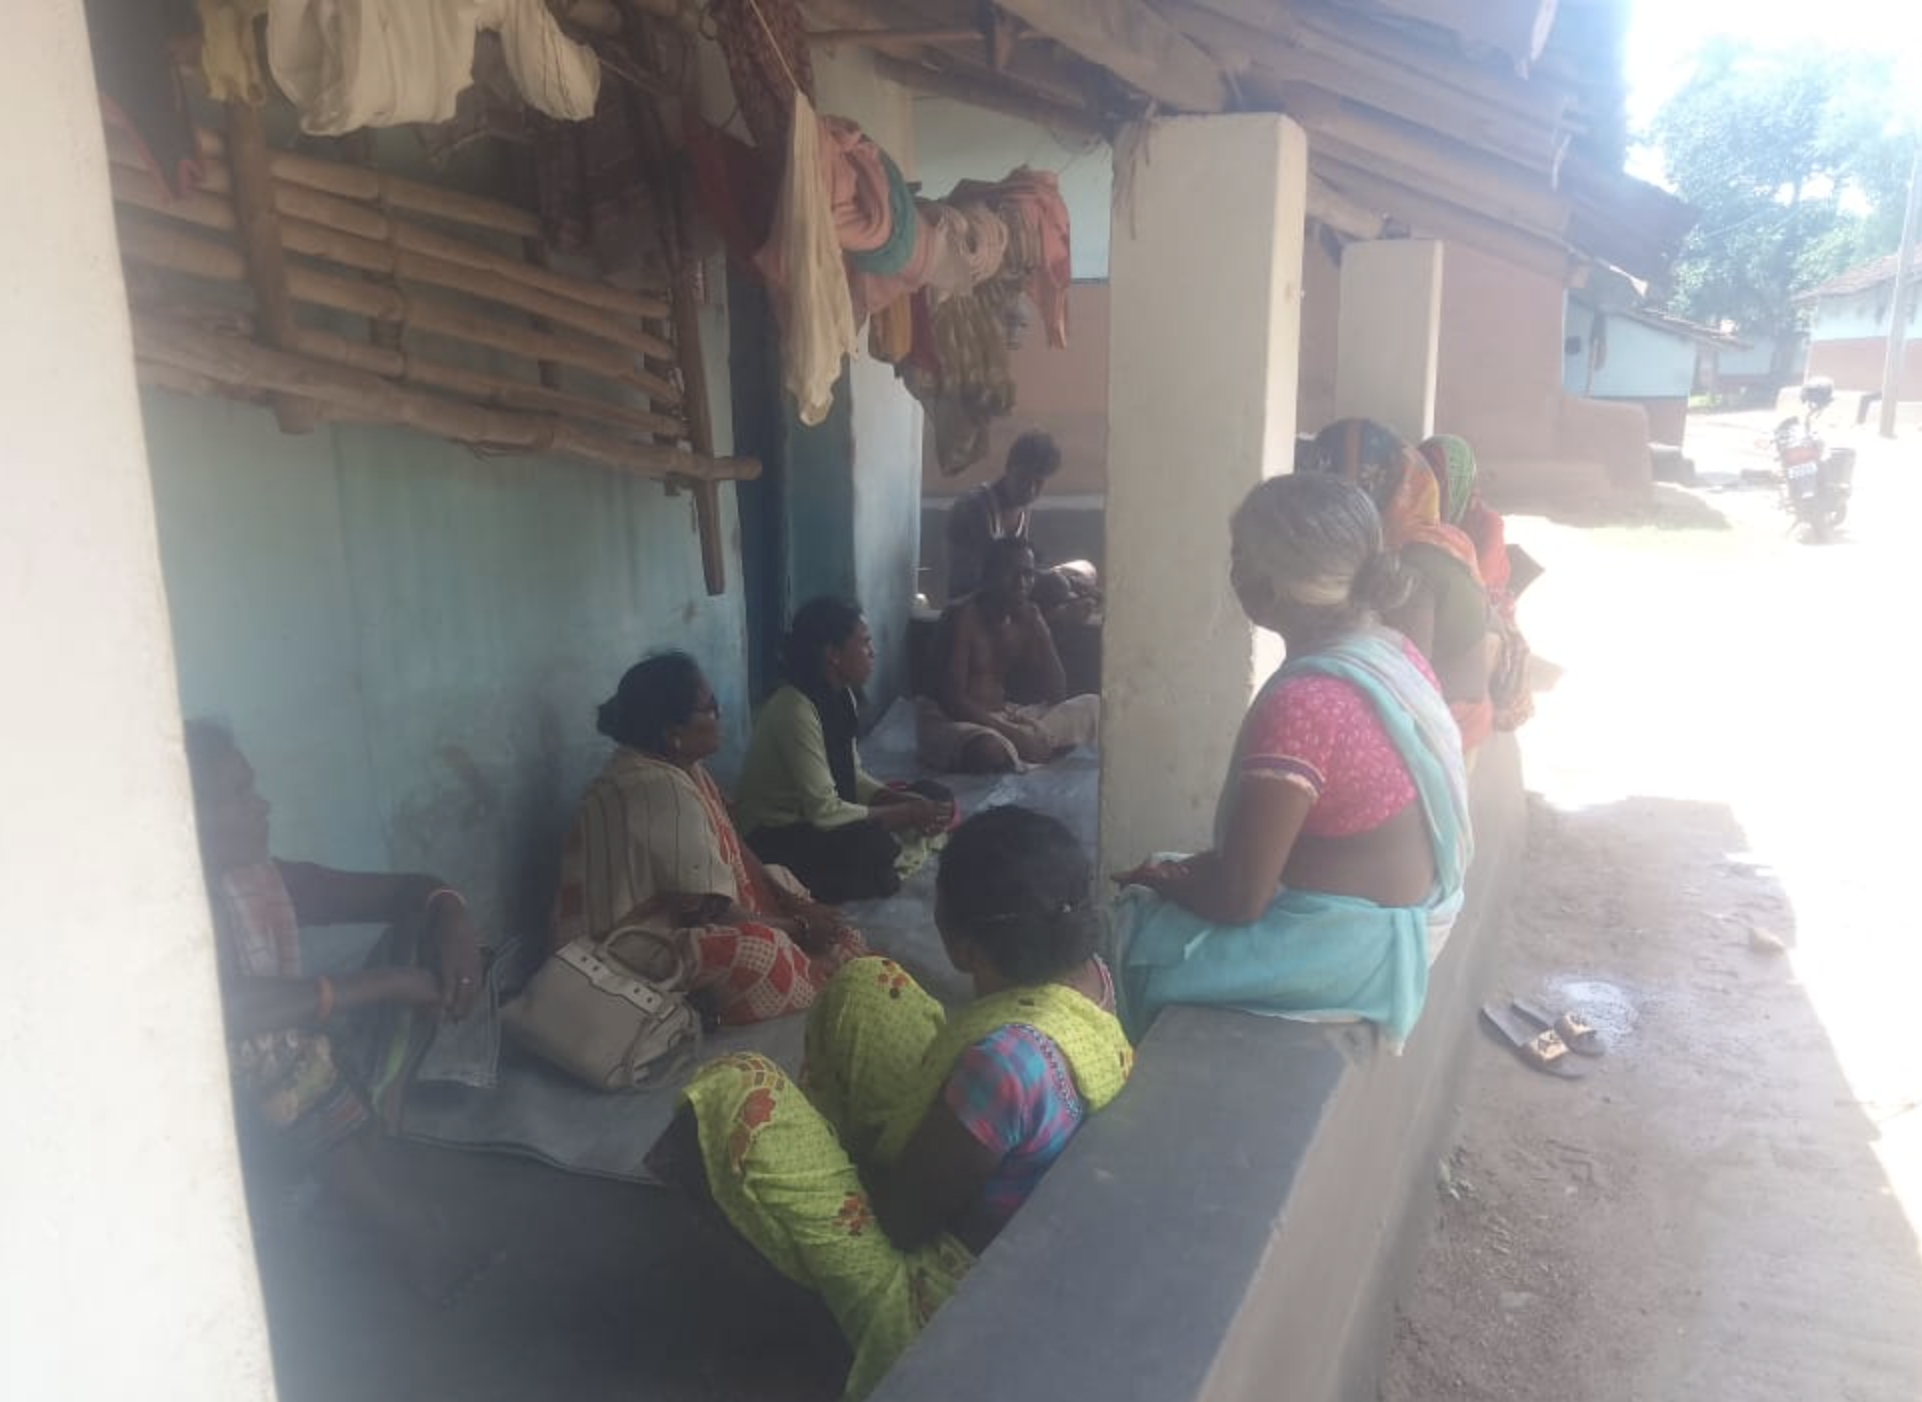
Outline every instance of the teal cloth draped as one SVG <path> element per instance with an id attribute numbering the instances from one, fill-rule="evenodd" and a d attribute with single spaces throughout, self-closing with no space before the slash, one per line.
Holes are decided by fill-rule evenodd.
<path id="1" fill-rule="evenodd" d="M 1137 1040 L 1162 1007 L 1179 1004 L 1222 1006 L 1260 1014 L 1322 1019 L 1359 1018 L 1376 1023 L 1397 1050 L 1417 1022 L 1425 999 L 1430 961 L 1460 908 L 1464 875 L 1473 852 L 1466 779 L 1458 729 L 1438 691 L 1407 658 L 1398 634 L 1369 628 L 1286 664 L 1263 686 L 1250 715 L 1273 688 L 1299 675 L 1327 675 L 1353 684 L 1369 700 L 1414 780 L 1433 846 L 1436 881 L 1421 906 L 1386 907 L 1355 898 L 1283 887 L 1260 917 L 1246 926 L 1216 926 L 1138 886 L 1124 891 L 1117 904 L 1125 1021 Z M 1216 818 L 1218 846 L 1238 781 L 1247 728 L 1245 720 Z"/>
<path id="2" fill-rule="evenodd" d="M 919 218 L 912 189 L 886 150 L 880 150 L 879 155 L 888 180 L 891 223 L 888 240 L 878 248 L 868 252 L 849 253 L 848 261 L 856 270 L 879 276 L 892 276 L 901 272 L 912 260 L 919 234 Z"/>

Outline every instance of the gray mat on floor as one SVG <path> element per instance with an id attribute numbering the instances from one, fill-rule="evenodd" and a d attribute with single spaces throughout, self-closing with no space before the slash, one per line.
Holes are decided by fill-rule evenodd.
<path id="1" fill-rule="evenodd" d="M 693 1065 L 657 1089 L 614 1095 L 590 1090 L 509 1045 L 498 1047 L 498 1067 L 491 1090 L 472 1068 L 447 1083 L 417 1084 L 409 1096 L 401 1137 L 429 1144 L 526 1156 L 564 1170 L 643 1183 L 652 1181 L 641 1161 L 672 1118 L 678 1093 Z M 931 863 L 887 900 L 852 903 L 844 909 L 875 951 L 895 957 L 936 997 L 952 1005 L 971 997 L 971 986 L 948 963 L 933 922 L 934 867 Z M 1079 749 L 1044 769 L 1006 776 L 940 776 L 955 791 L 965 816 L 986 807 L 1019 803 L 1063 820 L 1092 853 L 1097 817 L 1098 759 L 1091 750 Z M 799 1070 L 805 1018 L 793 1016 L 747 1028 L 726 1030 L 705 1039 L 701 1060 L 739 1050 L 763 1053 L 791 1072 Z M 897 701 L 861 746 L 864 765 L 880 778 L 915 778 L 913 708 Z M 486 1063 L 495 1047 L 480 1028 L 467 1046 L 445 1048 L 450 1063 Z"/>
<path id="2" fill-rule="evenodd" d="M 660 1087 L 620 1094 L 593 1091 L 508 1043 L 502 1051 L 496 1085 L 491 1091 L 447 1084 L 416 1086 L 409 1096 L 401 1133 L 405 1139 L 448 1147 L 517 1154 L 569 1171 L 635 1182 L 653 1183 L 641 1162 L 672 1118 L 680 1089 L 701 1061 L 732 1052 L 749 1051 L 765 1054 L 793 1074 L 800 1066 L 805 1019 L 792 1016 L 744 1028 L 728 1029 L 705 1038 L 700 1054 Z"/>

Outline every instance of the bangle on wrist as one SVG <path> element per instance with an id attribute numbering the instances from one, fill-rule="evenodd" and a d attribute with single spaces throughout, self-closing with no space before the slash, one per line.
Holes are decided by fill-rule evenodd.
<path id="1" fill-rule="evenodd" d="M 461 909 L 465 910 L 466 904 L 464 897 L 454 888 L 447 886 L 440 886 L 430 892 L 423 903 L 422 912 L 431 912 L 436 901 L 444 897 L 452 899 Z"/>
<path id="2" fill-rule="evenodd" d="M 336 990 L 332 979 L 323 975 L 316 978 L 317 1008 L 315 1018 L 316 1026 L 325 1027 L 329 1021 L 335 1004 Z"/>

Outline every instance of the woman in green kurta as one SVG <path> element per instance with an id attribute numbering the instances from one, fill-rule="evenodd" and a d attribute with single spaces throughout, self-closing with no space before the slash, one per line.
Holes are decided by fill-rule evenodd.
<path id="1" fill-rule="evenodd" d="M 852 1402 L 871 1392 L 1061 1155 L 1086 1119 L 1108 1105 L 1130 1077 L 1134 1055 L 1113 1010 L 1113 981 L 1094 951 L 1099 931 L 1086 855 L 1061 823 L 1030 810 L 1009 806 L 986 810 L 958 828 L 941 861 L 935 917 L 947 956 L 973 982 L 976 999 L 949 1015 L 891 960 L 870 957 L 847 964 L 808 1015 L 805 1062 L 798 1085 L 765 1057 L 736 1053 L 701 1068 L 683 1093 L 683 1110 L 648 1160 L 655 1174 L 702 1196 L 777 1269 L 822 1297 L 854 1352 L 845 1395 Z"/>
<path id="2" fill-rule="evenodd" d="M 863 771 L 858 753 L 856 692 L 870 678 L 874 663 L 873 639 L 857 605 L 822 597 L 798 609 L 782 647 L 783 682 L 760 710 L 741 773 L 734 808 L 737 827 L 761 861 L 788 868 L 818 900 L 833 903 L 892 895 L 938 845 L 955 815 L 951 792 L 926 780 L 903 789 L 890 788 Z"/>

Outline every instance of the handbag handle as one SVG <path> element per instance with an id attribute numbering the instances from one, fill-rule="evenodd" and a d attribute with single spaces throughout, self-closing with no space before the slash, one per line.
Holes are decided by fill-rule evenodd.
<path id="1" fill-rule="evenodd" d="M 681 932 L 678 928 L 666 931 L 644 924 L 618 924 L 591 946 L 598 957 L 611 959 L 610 948 L 624 936 L 636 934 L 644 935 L 667 946 L 675 967 L 667 978 L 658 980 L 637 974 L 646 982 L 660 984 L 665 990 L 680 991 L 692 980 L 690 942 L 677 938 Z"/>

